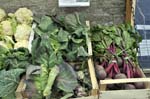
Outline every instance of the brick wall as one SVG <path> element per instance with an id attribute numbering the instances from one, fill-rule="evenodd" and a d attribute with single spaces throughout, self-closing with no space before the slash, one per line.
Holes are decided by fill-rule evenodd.
<path id="1" fill-rule="evenodd" d="M 22 7 L 27 7 L 31 9 L 34 13 L 36 16 L 40 16 L 44 14 L 50 14 L 51 11 L 54 10 L 59 14 L 63 14 L 67 13 L 78 12 L 85 16 L 87 20 L 90 20 L 92 24 L 98 23 L 103 24 L 118 24 L 124 22 L 125 10 L 125 0 L 91 0 L 91 5 L 90 7 L 76 8 L 58 8 L 58 0 L 0 0 L 0 7 L 4 9 L 8 12 L 14 12 L 17 8 Z"/>

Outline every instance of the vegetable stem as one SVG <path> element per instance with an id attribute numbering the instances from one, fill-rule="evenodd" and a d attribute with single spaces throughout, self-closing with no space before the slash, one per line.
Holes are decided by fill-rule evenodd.
<path id="1" fill-rule="evenodd" d="M 46 96 L 50 95 L 51 94 L 51 90 L 54 82 L 56 78 L 59 73 L 59 67 L 58 66 L 54 66 L 49 73 L 49 75 L 46 87 L 44 91 L 43 90 L 43 95 Z"/>

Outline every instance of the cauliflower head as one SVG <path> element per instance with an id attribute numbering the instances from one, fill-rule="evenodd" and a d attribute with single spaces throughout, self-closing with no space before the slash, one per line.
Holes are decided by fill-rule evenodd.
<path id="1" fill-rule="evenodd" d="M 25 24 L 21 24 L 19 25 L 18 25 L 16 29 L 16 33 L 14 34 L 16 42 L 17 41 L 28 40 L 32 29 L 29 25 Z"/>
<path id="2" fill-rule="evenodd" d="M 14 49 L 16 49 L 21 47 L 28 48 L 29 42 L 27 40 L 23 40 L 21 41 L 20 41 L 16 43 L 15 42 Z"/>
<path id="3" fill-rule="evenodd" d="M 26 8 L 19 8 L 15 13 L 16 18 L 19 23 L 24 23 L 28 24 L 32 23 L 33 19 L 33 15 L 32 11 Z"/>
<path id="4" fill-rule="evenodd" d="M 1 22 L 1 27 L 2 31 L 1 29 L 1 34 L 9 36 L 12 36 L 13 35 L 13 31 L 12 26 L 10 21 L 6 20 L 4 21 Z"/>
<path id="5" fill-rule="evenodd" d="M 4 10 L 0 8 L 0 21 L 2 21 L 6 15 L 5 11 Z"/>

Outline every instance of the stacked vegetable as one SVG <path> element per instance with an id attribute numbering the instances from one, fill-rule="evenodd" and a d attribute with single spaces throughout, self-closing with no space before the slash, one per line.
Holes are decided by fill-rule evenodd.
<path id="1" fill-rule="evenodd" d="M 134 28 L 128 24 L 121 24 L 123 25 L 115 26 L 102 26 L 98 25 L 92 28 L 91 32 L 93 33 L 92 36 L 93 49 L 94 53 L 95 63 L 95 68 L 98 80 L 110 79 L 114 79 L 133 78 L 138 78 L 142 77 L 142 75 L 138 68 L 137 53 L 138 44 L 141 40 L 141 38 Z M 111 89 L 127 89 L 144 88 L 144 83 L 134 83 L 136 84 L 131 83 L 133 84 L 118 85 L 114 85 L 108 86 L 110 90 Z"/>
<path id="2" fill-rule="evenodd" d="M 6 14 L 6 12 L 2 9 L 0 9 L 0 97 L 3 99 L 16 99 L 15 95 L 15 91 L 18 86 L 19 82 L 20 82 L 20 78 L 23 73 L 25 73 L 26 69 L 30 64 L 30 60 L 31 56 L 27 48 L 28 48 L 28 44 L 24 44 L 28 41 L 30 32 L 31 30 L 31 24 L 33 19 L 31 13 L 32 13 L 29 9 L 25 8 L 19 8 L 14 14 L 12 13 Z M 27 41 L 22 41 L 25 40 Z"/>
<path id="3" fill-rule="evenodd" d="M 105 78 L 113 79 L 130 78 L 141 77 L 141 74 L 137 68 L 138 64 L 136 56 L 136 51 L 137 45 L 140 41 L 140 37 L 138 33 L 129 25 L 112 26 L 108 27 L 100 26 L 96 26 L 91 29 L 85 25 L 85 21 L 81 20 L 81 19 L 77 13 L 73 14 L 69 14 L 65 16 L 44 16 L 40 19 L 37 18 L 34 20 L 36 24 L 36 28 L 34 28 L 34 38 L 32 42 L 32 48 L 31 53 L 28 48 L 30 34 L 32 30 L 31 26 L 33 22 L 33 13 L 29 9 L 25 8 L 19 8 L 14 14 L 12 13 L 6 14 L 4 10 L 0 9 L 0 79 L 0 98 L 5 99 L 16 99 L 14 94 L 19 82 L 23 75 L 25 75 L 24 79 L 27 87 L 23 95 L 25 98 L 38 99 L 64 99 L 88 96 L 91 89 L 91 84 L 88 71 L 87 60 L 89 56 L 87 52 L 88 48 L 87 47 L 90 38 L 92 39 L 94 56 L 95 62 L 95 67 L 97 75 L 98 80 L 107 79 Z M 122 88 L 128 89 L 139 88 L 143 88 L 143 83 L 137 83 L 133 84 L 117 85 L 117 87 Z M 115 89 L 116 85 L 109 85 L 114 87 L 108 89 Z"/>
<path id="4" fill-rule="evenodd" d="M 1 22 L 0 25 L 0 45 L 3 46 L 8 49 L 23 47 L 28 48 L 28 43 L 30 34 L 32 27 L 31 29 L 31 24 L 33 20 L 33 14 L 29 9 L 25 8 L 20 8 L 14 13 L 8 13 L 7 15 L 3 9 L 0 9 L 0 15 L 1 13 L 0 22 Z"/>
<path id="5" fill-rule="evenodd" d="M 35 90 L 29 89 L 32 87 L 29 87 L 29 88 L 27 92 L 28 96 L 26 97 L 37 97 L 41 99 L 45 97 L 48 99 L 67 99 L 70 97 L 78 97 L 87 96 L 89 91 L 90 91 L 91 85 L 86 61 L 88 56 L 87 51 L 87 44 L 89 37 L 89 28 L 85 26 L 87 25 L 81 23 L 79 17 L 78 13 L 74 14 L 75 15 L 70 14 L 66 16 L 56 16 L 54 17 L 44 16 L 40 19 L 36 19 L 37 27 L 34 29 L 35 33 L 35 38 L 32 43 L 32 64 L 37 66 L 37 68 L 34 67 L 36 66 L 29 67 L 31 68 L 26 71 L 30 70 L 27 81 L 32 83 L 27 86 L 30 86 L 33 82 L 35 86 L 33 89 Z M 40 72 L 35 75 L 34 73 L 38 71 L 40 67 Z M 33 93 L 31 94 L 28 93 Z"/>
<path id="6" fill-rule="evenodd" d="M 78 97 L 87 96 L 91 87 L 91 83 L 89 79 L 89 75 L 87 67 L 88 67 L 86 62 L 88 57 L 87 49 L 87 45 L 89 37 L 89 28 L 85 24 L 81 23 L 78 14 L 73 14 L 75 15 L 70 14 L 66 16 L 58 17 L 59 16 L 54 17 L 44 16 L 40 19 L 36 20 L 37 27 L 34 29 L 35 33 L 33 42 L 32 43 L 32 49 L 31 54 L 28 49 L 29 37 L 32 29 L 31 27 L 33 19 L 33 13 L 29 9 L 25 8 L 19 8 L 14 14 L 10 13 L 6 15 L 5 11 L 1 9 L 0 12 L 1 16 L 0 31 L 0 71 L 1 75 L 0 76 L 2 81 L 0 83 L 0 97 L 6 99 L 4 98 L 11 99 L 16 99 L 14 94 L 19 82 L 22 75 L 26 75 L 25 77 L 27 88 L 24 93 L 24 97 L 29 98 L 38 99 L 42 99 L 46 97 L 48 99 L 57 99 L 59 98 L 66 99 L 70 97 Z M 6 78 L 9 77 L 9 79 Z"/>

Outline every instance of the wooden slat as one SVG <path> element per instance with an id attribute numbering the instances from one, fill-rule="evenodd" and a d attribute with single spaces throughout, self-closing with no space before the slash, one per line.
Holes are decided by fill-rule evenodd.
<path id="1" fill-rule="evenodd" d="M 101 91 L 101 96 L 100 94 L 99 99 L 150 99 L 150 89 L 146 90 L 148 89 L 142 89 L 140 90 L 124 90 L 110 91 Z"/>
<path id="2" fill-rule="evenodd" d="M 26 87 L 26 84 L 24 82 L 24 76 L 21 80 L 15 93 L 16 97 L 16 99 L 26 99 L 24 98 L 23 98 L 22 93 L 22 91 L 23 93 Z"/>
<path id="3" fill-rule="evenodd" d="M 134 26 L 134 18 L 136 5 L 136 0 L 132 0 L 132 7 L 133 11 L 131 13 L 131 25 Z"/>
<path id="4" fill-rule="evenodd" d="M 96 77 L 95 71 L 92 58 L 90 57 L 88 60 L 88 63 L 90 75 L 92 86 L 91 96 L 92 95 L 97 95 L 98 94 L 98 90 L 99 88 L 98 83 Z M 92 46 L 90 38 L 89 37 L 88 46 L 88 53 L 91 57 L 92 54 Z M 86 21 L 87 26 L 91 27 L 90 26 L 90 25 L 89 21 Z"/>
<path id="5" fill-rule="evenodd" d="M 131 23 L 131 19 L 132 7 L 132 1 L 130 0 L 126 0 L 126 22 L 127 22 Z"/>
<path id="6" fill-rule="evenodd" d="M 136 5 L 136 0 L 126 0 L 126 22 L 132 24 L 130 25 L 134 26 L 134 18 Z"/>
<path id="7" fill-rule="evenodd" d="M 99 99 L 98 96 L 88 96 L 90 97 L 86 97 L 76 98 L 69 98 L 72 99 Z"/>
<path id="8" fill-rule="evenodd" d="M 108 80 L 110 79 L 106 80 L 102 80 L 101 79 L 100 84 L 113 84 L 126 83 L 139 82 L 150 82 L 150 78 L 131 78 L 129 79 L 118 79 Z"/>

